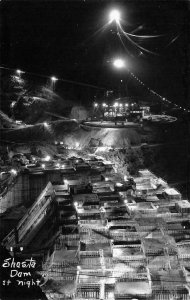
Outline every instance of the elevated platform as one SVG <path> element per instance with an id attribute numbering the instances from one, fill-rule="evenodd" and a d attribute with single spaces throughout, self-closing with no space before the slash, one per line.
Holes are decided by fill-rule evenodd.
<path id="1" fill-rule="evenodd" d="M 117 121 L 117 123 L 110 121 L 86 121 L 81 124 L 88 127 L 108 128 L 136 128 L 141 127 L 141 124 L 136 123 L 132 122 L 125 122 Z"/>

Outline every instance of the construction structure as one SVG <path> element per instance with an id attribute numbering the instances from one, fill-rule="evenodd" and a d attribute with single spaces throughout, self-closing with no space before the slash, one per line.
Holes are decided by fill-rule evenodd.
<path id="1" fill-rule="evenodd" d="M 26 257 L 28 252 L 39 259 L 41 268 L 37 270 L 41 277 L 40 287 L 48 299 L 73 299 L 77 300 L 88 299 L 114 300 L 125 299 L 143 299 L 158 300 L 181 299 L 186 300 L 190 299 L 190 205 L 188 200 L 183 200 L 181 195 L 177 190 L 171 189 L 165 181 L 148 170 L 140 170 L 137 177 L 127 177 L 115 172 L 112 164 L 99 157 L 90 155 L 86 157 L 72 157 L 58 161 L 54 161 L 54 168 L 59 174 L 56 183 L 49 182 L 42 192 L 13 230 L 3 239 L 2 244 L 10 253 L 14 257 Z M 35 172 L 34 168 L 28 172 Z"/>

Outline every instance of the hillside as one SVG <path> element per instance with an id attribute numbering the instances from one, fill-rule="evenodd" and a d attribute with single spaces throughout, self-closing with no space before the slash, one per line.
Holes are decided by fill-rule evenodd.
<path id="1" fill-rule="evenodd" d="M 7 115 L 3 112 L 0 109 L 0 128 L 16 128 L 17 126 L 14 120 Z"/>

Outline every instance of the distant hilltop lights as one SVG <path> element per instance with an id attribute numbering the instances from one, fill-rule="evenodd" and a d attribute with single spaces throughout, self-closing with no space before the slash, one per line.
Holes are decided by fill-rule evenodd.
<path id="1" fill-rule="evenodd" d="M 143 82 L 132 72 L 128 69 L 129 74 L 136 80 L 138 81 L 138 83 L 148 90 L 150 94 L 156 96 L 162 101 L 173 106 L 173 107 L 189 113 L 190 111 L 190 109 L 182 107 L 182 106 L 175 103 L 174 103 L 156 92 L 149 87 Z M 54 76 L 40 75 L 36 73 L 28 72 L 18 69 L 14 69 L 7 67 L 0 66 L 0 69 L 5 69 L 16 72 L 16 73 L 20 78 L 21 76 L 21 74 L 33 74 L 33 75 L 42 77 L 46 78 L 50 78 L 53 84 L 54 83 L 59 80 L 64 81 L 66 79 L 58 78 Z M 112 63 L 115 68 L 125 68 L 126 66 L 126 61 L 120 58 L 116 58 Z M 119 15 L 114 13 L 112 16 L 112 20 L 112 21 L 115 20 L 116 21 L 120 19 Z M 95 102 L 94 107 L 98 107 L 99 105 L 100 104 L 96 103 Z M 44 125 L 46 128 L 48 124 L 44 123 Z M 89 86 L 91 85 L 87 84 L 85 85 Z M 113 17 L 114 15 L 116 16 L 114 17 Z"/>

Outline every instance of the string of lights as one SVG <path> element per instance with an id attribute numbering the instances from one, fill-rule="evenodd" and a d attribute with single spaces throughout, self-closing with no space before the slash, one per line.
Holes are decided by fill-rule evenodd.
<path id="1" fill-rule="evenodd" d="M 0 69 L 4 69 L 15 72 L 20 76 L 23 74 L 28 74 L 36 76 L 45 78 L 49 78 L 54 83 L 59 80 L 60 81 L 74 84 L 86 86 L 93 88 L 99 89 L 106 90 L 106 88 L 93 85 L 76 81 L 68 80 L 62 78 L 58 78 L 54 76 L 51 77 L 46 75 L 30 72 L 26 71 L 22 71 L 18 69 L 9 68 L 9 67 L 0 66 Z M 186 112 L 190 112 L 190 110 L 183 107 L 179 105 L 174 103 L 166 98 L 159 94 L 149 87 L 132 72 L 130 70 L 129 72 L 134 79 L 142 86 L 146 88 L 152 95 L 157 96 L 160 100 L 164 102 L 172 105 L 176 108 L 177 108 Z"/>
<path id="2" fill-rule="evenodd" d="M 140 85 L 146 88 L 152 95 L 157 96 L 160 100 L 164 102 L 172 105 L 176 108 L 177 108 L 186 112 L 190 112 L 190 109 L 187 109 L 179 105 L 174 103 L 166 98 L 159 94 L 149 87 L 136 76 L 133 72 L 129 71 L 129 72 L 134 79 L 136 79 Z"/>
<path id="3" fill-rule="evenodd" d="M 116 24 L 117 30 L 117 34 L 122 44 L 127 51 L 128 53 L 128 50 L 123 42 L 121 38 L 120 31 L 128 40 L 128 41 L 136 47 L 146 52 L 151 54 L 158 55 L 158 54 L 143 47 L 137 42 L 135 42 L 132 38 L 148 39 L 153 38 L 158 38 L 164 36 L 165 36 L 165 34 L 155 35 L 138 35 L 124 31 L 120 21 L 121 21 L 121 16 L 119 11 L 117 10 L 113 10 L 110 14 L 109 19 L 110 19 L 109 23 L 115 22 Z M 174 103 L 156 92 L 150 88 L 145 85 L 133 72 L 129 71 L 129 72 L 133 77 L 153 95 L 158 97 L 160 100 L 164 102 L 172 105 L 176 108 L 177 108 L 186 112 L 190 112 L 190 110 L 183 107 Z M 179 33 L 178 35 L 173 38 L 172 39 L 166 46 L 167 47 L 175 41 L 177 40 L 180 35 Z M 121 64 L 119 65 L 115 66 L 119 68 L 124 67 Z M 119 61 L 122 62 L 122 60 Z"/>

